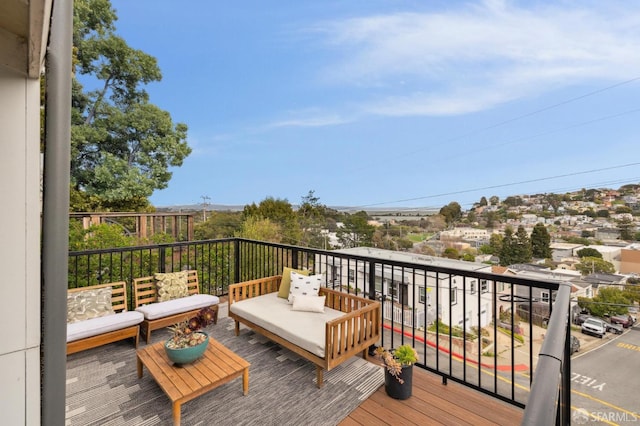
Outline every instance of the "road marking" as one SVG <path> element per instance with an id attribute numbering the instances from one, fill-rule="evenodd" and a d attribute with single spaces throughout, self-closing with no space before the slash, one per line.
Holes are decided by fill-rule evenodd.
<path id="1" fill-rule="evenodd" d="M 595 389 L 602 391 L 606 383 L 605 382 L 599 383 L 601 384 L 596 385 L 597 381 L 596 379 L 573 372 L 571 374 L 571 381 Z"/>
<path id="2" fill-rule="evenodd" d="M 640 352 L 640 346 L 635 345 L 627 343 L 617 343 L 616 347 L 617 346 L 622 348 Z"/>
<path id="3" fill-rule="evenodd" d="M 589 395 L 572 389 L 572 393 L 583 397 L 599 403 L 611 408 L 627 414 L 636 418 L 639 416 L 639 413 L 635 413 L 602 400 L 597 398 L 595 398 Z"/>

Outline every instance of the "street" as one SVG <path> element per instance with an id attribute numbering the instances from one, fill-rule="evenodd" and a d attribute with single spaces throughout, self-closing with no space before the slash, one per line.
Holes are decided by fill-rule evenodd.
<path id="1" fill-rule="evenodd" d="M 573 357 L 571 366 L 572 372 L 572 424 L 615 424 L 622 425 L 632 423 L 640 423 L 640 374 L 640 327 L 636 326 L 592 349 L 581 352 Z"/>

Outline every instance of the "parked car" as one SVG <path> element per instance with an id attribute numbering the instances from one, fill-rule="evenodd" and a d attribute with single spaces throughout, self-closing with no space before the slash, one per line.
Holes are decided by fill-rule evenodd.
<path id="1" fill-rule="evenodd" d="M 590 317 L 585 320 L 582 324 L 581 329 L 582 334 L 588 334 L 596 336 L 600 338 L 603 338 L 606 332 L 606 323 L 602 320 Z"/>
<path id="2" fill-rule="evenodd" d="M 572 335 L 570 336 L 571 354 L 572 354 L 579 351 L 580 347 L 580 342 L 578 338 Z"/>
<path id="3" fill-rule="evenodd" d="M 619 324 L 611 322 L 612 323 L 606 322 L 605 321 L 606 332 L 611 332 L 615 334 L 622 334 L 624 330 L 623 331 L 623 326 Z"/>
<path id="4" fill-rule="evenodd" d="M 574 323 L 577 325 L 582 325 L 582 324 L 586 319 L 590 317 L 590 316 L 591 315 L 582 313 L 577 315 L 576 315 L 574 319 Z"/>
<path id="5" fill-rule="evenodd" d="M 610 320 L 612 324 L 619 324 L 623 326 L 625 328 L 632 326 L 634 322 L 633 318 L 629 315 L 615 315 L 610 317 Z"/>

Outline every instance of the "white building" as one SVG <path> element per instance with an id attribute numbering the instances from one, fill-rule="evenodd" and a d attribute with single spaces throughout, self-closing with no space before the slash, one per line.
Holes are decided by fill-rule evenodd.
<path id="1" fill-rule="evenodd" d="M 0 266 L 3 276 L 0 304 L 0 318 L 3 328 L 0 344 L 0 382 L 2 386 L 0 409 L 3 424 L 12 425 L 64 424 L 66 372 L 65 332 L 66 298 L 66 264 L 68 241 L 68 228 L 61 222 L 68 221 L 68 160 L 70 117 L 72 2 L 68 0 L 57 0 L 52 14 L 53 0 L 3 0 L 0 9 L 0 145 L 0 192 L 6 205 L 0 212 Z M 48 56 L 46 113 L 48 120 L 45 148 L 46 179 L 44 183 L 44 210 L 41 203 L 40 135 L 41 131 L 41 75 L 44 71 L 45 52 Z"/>
<path id="2" fill-rule="evenodd" d="M 437 318 L 447 325 L 473 327 L 485 327 L 491 322 L 493 309 L 492 300 L 492 282 L 459 275 L 426 272 L 418 268 L 404 268 L 384 264 L 375 265 L 374 272 L 375 292 L 377 296 L 394 303 L 385 304 L 384 318 L 398 321 L 401 317 L 406 325 L 424 326 L 426 312 L 426 324 L 430 324 Z M 420 265 L 426 265 L 459 270 L 492 273 L 490 265 L 366 247 L 337 250 L 336 253 L 345 253 L 376 258 L 382 261 L 408 262 Z M 334 284 L 367 293 L 371 267 L 368 262 L 357 262 L 329 256 L 323 261 L 318 263 L 322 273 L 326 273 Z M 415 315 L 403 313 L 399 308 L 403 304 L 413 308 Z M 394 306 L 393 311 L 385 306 Z M 440 309 L 436 313 L 436 306 Z"/>

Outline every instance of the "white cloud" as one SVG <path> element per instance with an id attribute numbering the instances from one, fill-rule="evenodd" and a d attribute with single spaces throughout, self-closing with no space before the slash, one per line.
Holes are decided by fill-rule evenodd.
<path id="1" fill-rule="evenodd" d="M 464 4 L 453 9 L 429 13 L 401 13 L 354 18 L 325 22 L 314 29 L 325 35 L 325 44 L 337 58 L 322 70 L 322 78 L 334 85 L 375 91 L 376 97 L 362 101 L 362 112 L 386 115 L 452 115 L 484 110 L 509 101 L 554 90 L 571 85 L 599 82 L 611 83 L 640 76 L 640 4 L 633 2 L 565 2 L 529 7 L 527 2 L 486 1 L 478 4 Z"/>

